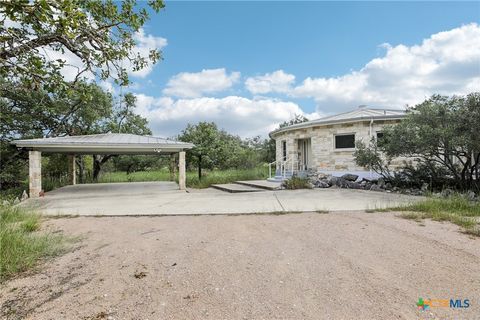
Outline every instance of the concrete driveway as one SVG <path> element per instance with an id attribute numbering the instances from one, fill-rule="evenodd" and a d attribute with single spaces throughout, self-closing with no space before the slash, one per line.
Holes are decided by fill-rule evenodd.
<path id="1" fill-rule="evenodd" d="M 211 189 L 180 191 L 174 182 L 142 182 L 136 183 L 87 184 L 63 187 L 48 193 L 42 198 L 28 200 L 25 205 L 37 208 L 46 215 L 99 215 L 112 216 L 145 215 L 234 214 L 270 213 L 300 211 L 304 212 L 319 211 L 342 211 L 361 210 L 390 207 L 422 199 L 418 197 L 388 193 L 357 190 L 332 189 L 292 190 L 266 191 L 251 193 L 239 193 L 233 194 Z"/>

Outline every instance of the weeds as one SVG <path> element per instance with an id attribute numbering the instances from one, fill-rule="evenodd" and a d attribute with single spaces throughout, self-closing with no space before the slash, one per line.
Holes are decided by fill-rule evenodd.
<path id="1" fill-rule="evenodd" d="M 465 233 L 480 236 L 480 203 L 478 202 L 469 201 L 466 197 L 460 194 L 456 194 L 446 198 L 431 198 L 418 202 L 402 206 L 385 209 L 373 210 L 374 211 L 400 211 L 405 212 L 400 215 L 402 218 L 414 220 L 419 222 L 427 218 L 437 221 L 449 221 L 463 228 Z"/>
<path id="2" fill-rule="evenodd" d="M 18 206 L 0 205 L 0 283 L 16 274 L 31 268 L 37 263 L 39 259 L 53 256 L 61 252 L 64 247 L 64 237 L 60 235 L 55 235 L 48 233 L 39 231 L 41 222 L 41 216 Z"/>
<path id="3" fill-rule="evenodd" d="M 294 176 L 289 179 L 283 181 L 282 186 L 286 189 L 291 189 L 289 190 L 298 189 L 310 189 L 312 188 L 310 183 L 309 182 L 308 178 L 304 178 L 296 176 Z"/>

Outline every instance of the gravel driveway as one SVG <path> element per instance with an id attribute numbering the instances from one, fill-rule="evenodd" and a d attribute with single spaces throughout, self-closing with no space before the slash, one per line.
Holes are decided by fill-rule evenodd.
<path id="1" fill-rule="evenodd" d="M 36 273 L 9 281 L 0 288 L 1 319 L 15 319 L 25 317 L 29 319 L 356 319 L 475 319 L 480 313 L 480 239 L 461 234 L 457 227 L 448 223 L 426 221 L 424 225 L 383 213 L 344 212 L 327 214 L 313 213 L 278 215 L 131 217 L 84 217 L 50 220 L 47 227 L 62 230 L 65 234 L 83 237 L 72 251 L 39 267 Z M 470 299 L 469 309 L 436 308 L 429 311 L 419 311 L 415 304 L 419 297 L 437 299 Z"/>

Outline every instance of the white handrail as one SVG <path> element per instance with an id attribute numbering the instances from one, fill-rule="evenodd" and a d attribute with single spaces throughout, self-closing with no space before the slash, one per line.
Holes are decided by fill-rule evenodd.
<path id="1" fill-rule="evenodd" d="M 291 174 L 292 174 L 296 171 L 295 166 L 299 161 L 293 157 L 292 157 L 285 160 L 277 160 L 272 162 L 268 164 L 269 166 L 269 176 L 271 179 L 272 175 L 272 165 L 275 164 L 275 169 L 276 171 L 278 167 L 279 168 L 281 176 L 285 179 L 287 172 L 287 171 L 290 166 Z M 298 167 L 297 170 L 298 172 Z"/>

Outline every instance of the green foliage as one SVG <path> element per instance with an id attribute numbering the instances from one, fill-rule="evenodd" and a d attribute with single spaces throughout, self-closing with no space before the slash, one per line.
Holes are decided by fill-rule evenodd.
<path id="1" fill-rule="evenodd" d="M 153 48 L 147 56 L 140 56 L 134 49 L 135 44 L 134 33 L 140 30 L 149 17 L 149 12 L 145 6 L 138 6 L 135 0 L 125 0 L 120 3 L 112 0 L 103 1 L 95 0 L 61 0 L 51 1 L 37 0 L 31 1 L 22 0 L 18 1 L 2 1 L 0 5 L 0 35 L 5 46 L 0 47 L 0 77 L 14 80 L 13 89 L 21 91 L 28 90 L 65 91 L 71 85 L 65 81 L 61 73 L 62 68 L 69 66 L 66 59 L 52 59 L 48 57 L 69 53 L 73 55 L 82 63 L 69 69 L 75 76 L 75 82 L 91 74 L 103 79 L 111 77 L 120 84 L 124 85 L 128 84 L 128 70 L 124 66 L 126 61 L 131 65 L 133 71 L 139 70 L 161 58 L 160 52 Z M 161 0 L 150 0 L 149 9 L 157 12 L 165 6 Z"/>
<path id="2" fill-rule="evenodd" d="M 311 189 L 311 185 L 308 179 L 303 177 L 294 176 L 289 179 L 285 180 L 282 182 L 282 186 L 286 189 L 292 189 L 290 190 L 299 189 Z"/>
<path id="3" fill-rule="evenodd" d="M 124 171 L 128 175 L 138 171 L 149 171 L 156 168 L 163 167 L 168 165 L 166 158 L 162 158 L 158 156 L 154 155 L 121 155 L 113 159 L 114 167 L 116 171 Z"/>
<path id="4" fill-rule="evenodd" d="M 476 92 L 463 97 L 456 96 L 450 97 L 435 95 L 422 103 L 410 109 L 406 117 L 397 125 L 384 128 L 384 134 L 380 144 L 367 146 L 359 144 L 359 149 L 356 153 L 356 160 L 358 164 L 381 173 L 387 167 L 389 159 L 400 157 L 409 157 L 415 159 L 414 164 L 406 167 L 400 178 L 404 180 L 416 178 L 426 179 L 416 183 L 443 184 L 436 187 L 442 188 L 446 184 L 451 184 L 462 189 L 480 188 L 478 184 L 480 180 L 480 139 L 478 139 L 478 125 L 480 121 L 480 93 Z M 381 159 L 387 159 L 386 163 Z"/>
<path id="5" fill-rule="evenodd" d="M 2 282 L 18 273 L 26 270 L 34 266 L 40 259 L 58 254 L 64 249 L 64 237 L 45 232 L 38 231 L 40 227 L 41 218 L 38 214 L 26 210 L 17 206 L 15 207 L 8 205 L 0 205 L 0 282 Z"/>
<path id="6" fill-rule="evenodd" d="M 266 179 L 268 176 L 268 168 L 264 166 L 260 166 L 252 169 L 235 169 L 219 170 L 205 171 L 202 180 L 198 179 L 196 172 L 190 171 L 187 172 L 186 181 L 188 187 L 195 188 L 206 188 L 214 184 L 229 183 L 240 180 L 249 180 Z M 168 169 L 164 168 L 164 169 L 152 171 L 140 171 L 129 174 L 125 172 L 110 172 L 106 173 L 100 177 L 98 182 L 102 183 L 125 182 L 163 181 L 170 181 L 170 174 Z"/>
<path id="7" fill-rule="evenodd" d="M 392 180 L 392 174 L 389 168 L 391 158 L 386 158 L 379 150 L 376 139 L 372 138 L 370 145 L 366 145 L 363 141 L 356 141 L 356 148 L 353 156 L 354 156 L 357 165 L 361 166 L 368 170 L 372 170 L 378 174 L 382 176 L 388 180 Z"/>
<path id="8" fill-rule="evenodd" d="M 289 120 L 284 122 L 279 125 L 279 128 L 282 128 L 296 124 L 297 124 L 309 121 L 309 119 L 302 115 L 296 114 L 295 114 L 293 119 Z"/>
<path id="9" fill-rule="evenodd" d="M 272 157 L 271 144 L 268 140 L 263 140 L 259 137 L 243 140 L 239 136 L 232 135 L 223 130 L 218 129 L 215 123 L 204 122 L 200 122 L 195 125 L 189 124 L 178 137 L 178 140 L 192 143 L 196 146 L 187 153 L 187 163 L 190 168 L 194 167 L 198 168 L 198 174 L 200 181 L 202 178 L 201 170 L 203 168 L 212 170 L 217 169 L 223 170 L 228 168 L 241 169 L 253 168 L 266 161 L 269 157 Z"/>

